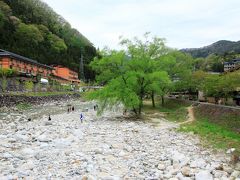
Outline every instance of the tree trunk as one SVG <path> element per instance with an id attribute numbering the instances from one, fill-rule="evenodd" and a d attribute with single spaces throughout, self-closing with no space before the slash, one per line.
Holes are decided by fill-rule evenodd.
<path id="1" fill-rule="evenodd" d="M 225 97 L 225 103 L 223 104 L 227 105 L 228 104 L 227 100 L 228 102 L 228 97 Z"/>
<path id="2" fill-rule="evenodd" d="M 142 111 L 143 103 L 143 92 L 140 96 L 140 101 L 138 109 L 138 115 L 140 116 Z"/>
<path id="3" fill-rule="evenodd" d="M 161 98 L 162 102 L 162 106 L 164 106 L 165 101 L 164 100 L 164 95 L 162 95 Z"/>
<path id="4" fill-rule="evenodd" d="M 139 104 L 138 115 L 141 115 L 141 112 L 142 106 L 140 105 Z"/>
<path id="5" fill-rule="evenodd" d="M 155 102 L 154 95 L 154 91 L 152 91 L 151 95 L 152 103 L 152 107 L 155 108 Z"/>
<path id="6" fill-rule="evenodd" d="M 136 109 L 134 107 L 133 110 L 136 115 L 138 115 L 138 113 Z"/>

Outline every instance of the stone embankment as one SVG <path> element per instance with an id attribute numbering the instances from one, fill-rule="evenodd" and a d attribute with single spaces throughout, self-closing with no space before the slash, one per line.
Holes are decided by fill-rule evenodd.
<path id="1" fill-rule="evenodd" d="M 42 96 L 34 96 L 16 95 L 1 95 L 0 93 L 0 108 L 3 107 L 12 107 L 20 103 L 27 103 L 35 105 L 38 105 L 43 104 L 49 102 L 54 102 L 63 101 L 71 99 L 75 99 L 80 97 L 80 95 L 76 93 L 77 94 L 66 94 L 60 95 Z"/>
<path id="2" fill-rule="evenodd" d="M 175 130 L 176 125 L 162 119 L 157 127 L 150 122 L 134 121 L 127 120 L 122 117 L 120 113 L 114 112 L 108 112 L 101 116 L 96 116 L 96 112 L 92 110 L 92 105 L 87 103 L 82 102 L 80 107 L 73 112 L 69 113 L 66 112 L 51 116 L 52 120 L 48 121 L 47 115 L 31 121 L 26 120 L 26 115 L 22 114 L 8 115 L 8 118 L 1 122 L 0 131 L 0 179 L 19 179 L 23 178 L 30 179 L 80 179 L 87 180 L 100 179 L 104 180 L 133 179 L 139 180 L 144 179 L 155 179 L 188 180 L 194 179 L 199 180 L 221 180 L 226 179 L 235 180 L 240 180 L 240 164 L 233 166 L 230 162 L 230 157 L 222 152 L 215 152 L 202 146 L 198 138 L 193 135 L 180 133 Z M 79 113 L 88 108 L 88 112 L 84 112 L 84 122 L 80 124 Z"/>

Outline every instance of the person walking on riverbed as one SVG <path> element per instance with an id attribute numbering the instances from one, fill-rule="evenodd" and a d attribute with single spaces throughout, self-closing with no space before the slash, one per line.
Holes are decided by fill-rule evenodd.
<path id="1" fill-rule="evenodd" d="M 83 122 L 83 118 L 84 118 L 82 113 L 80 113 L 80 120 L 82 124 Z"/>

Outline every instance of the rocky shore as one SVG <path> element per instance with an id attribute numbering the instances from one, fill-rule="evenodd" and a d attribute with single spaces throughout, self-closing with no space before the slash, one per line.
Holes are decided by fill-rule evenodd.
<path id="1" fill-rule="evenodd" d="M 101 116 L 96 116 L 96 111 L 93 110 L 93 104 L 86 102 L 74 102 L 76 105 L 76 111 L 70 113 L 62 112 L 51 116 L 53 120 L 49 121 L 47 114 L 28 121 L 26 114 L 10 114 L 5 120 L 1 120 L 0 131 L 0 179 L 76 179 L 89 180 L 100 179 L 105 180 L 134 179 L 138 180 L 145 179 L 156 179 L 189 180 L 193 179 L 200 180 L 240 180 L 240 164 L 232 165 L 230 162 L 230 156 L 222 152 L 217 152 L 203 147 L 197 137 L 191 134 L 184 134 L 176 131 L 176 125 L 160 118 L 158 126 L 150 122 L 134 121 L 128 120 L 122 116 L 121 112 L 107 112 Z M 84 122 L 80 123 L 79 114 L 84 111 Z M 61 104 L 64 108 L 66 104 Z"/>

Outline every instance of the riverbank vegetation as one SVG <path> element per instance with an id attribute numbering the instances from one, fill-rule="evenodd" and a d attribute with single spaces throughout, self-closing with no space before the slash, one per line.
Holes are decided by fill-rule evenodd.
<path id="1" fill-rule="evenodd" d="M 155 96 L 157 95 L 161 97 L 162 101 L 162 105 L 164 105 L 164 96 L 168 93 L 175 87 L 179 86 L 184 86 L 184 81 L 186 77 L 191 75 L 191 70 L 193 59 L 188 55 L 167 47 L 165 44 L 165 40 L 157 37 L 150 37 L 147 32 L 142 39 L 136 37 L 133 39 L 122 39 L 120 43 L 125 50 L 116 51 L 116 50 L 105 49 L 101 52 L 101 56 L 96 58 L 91 64 L 91 66 L 97 75 L 97 83 L 106 85 L 101 90 L 89 93 L 88 98 L 98 100 L 101 108 L 103 110 L 119 103 L 123 104 L 125 108 L 134 112 L 137 116 L 141 115 L 144 100 L 147 96 L 151 98 L 153 107 L 155 107 Z M 177 80 L 175 84 L 174 80 Z"/>
<path id="2" fill-rule="evenodd" d="M 231 73 L 220 74 L 211 73 L 202 71 L 199 65 L 199 60 L 193 59 L 191 55 L 183 53 L 183 52 L 167 47 L 164 39 L 156 37 L 151 37 L 149 33 L 147 33 L 141 38 L 125 39 L 121 39 L 122 50 L 103 49 L 90 65 L 96 73 L 96 82 L 99 84 L 104 85 L 104 88 L 98 91 L 90 93 L 89 94 L 88 98 L 92 100 L 98 100 L 101 108 L 99 109 L 103 110 L 112 106 L 115 104 L 123 104 L 126 110 L 132 111 L 138 116 L 140 116 L 143 108 L 145 99 L 150 98 L 152 102 L 152 106 L 156 107 L 155 100 L 156 95 L 161 97 L 162 106 L 164 106 L 164 97 L 169 94 L 176 92 L 191 94 L 196 98 L 199 91 L 204 93 L 204 98 L 209 97 L 215 98 L 216 103 L 220 98 L 225 99 L 222 103 L 227 103 L 228 98 L 234 98 L 237 93 L 237 87 L 240 87 L 239 71 Z"/>
<path id="3" fill-rule="evenodd" d="M 240 148 L 240 117 L 239 112 L 228 108 L 223 108 L 219 107 L 209 106 L 208 107 L 199 105 L 193 107 L 195 120 L 187 123 L 183 123 L 177 131 L 191 133 L 198 135 L 201 139 L 204 144 L 219 149 L 226 149 L 235 148 L 237 154 L 240 154 L 239 150 Z M 150 101 L 146 101 L 143 109 L 144 113 L 148 116 L 159 114 L 166 119 L 173 122 L 180 123 L 188 120 L 188 112 L 187 108 L 191 105 L 191 102 L 184 101 L 175 99 L 165 99 L 165 106 L 161 106 L 158 100 L 157 106 L 154 109 L 149 102 Z"/>
<path id="4" fill-rule="evenodd" d="M 227 149 L 232 148 L 236 148 L 239 154 L 240 152 L 240 134 L 228 128 L 228 126 L 220 125 L 212 122 L 206 117 L 201 117 L 197 116 L 196 121 L 193 122 L 188 124 L 182 125 L 179 130 L 183 132 L 192 132 L 195 134 L 199 135 L 205 143 L 205 144 L 210 145 L 216 148 Z M 226 117 L 225 122 L 229 121 Z"/>
<path id="5" fill-rule="evenodd" d="M 31 104 L 27 103 L 20 103 L 16 105 L 16 107 L 17 109 L 23 111 L 21 110 L 26 110 L 31 108 L 33 106 Z"/>
<path id="6" fill-rule="evenodd" d="M 150 102 L 151 101 L 144 101 L 143 112 L 146 114 L 151 116 L 151 114 L 161 114 L 161 116 L 170 121 L 177 122 L 183 122 L 187 120 L 188 111 L 187 109 L 191 104 L 190 102 L 175 100 L 177 99 L 165 99 L 165 102 L 163 106 L 162 104 L 160 98 L 158 102 L 158 99 L 155 107 L 153 107 Z"/>
<path id="7" fill-rule="evenodd" d="M 208 144 L 212 145 L 213 147 L 225 149 L 234 148 L 236 149 L 236 153 L 240 154 L 240 111 L 232 109 L 211 106 L 205 107 L 207 106 L 199 106 L 194 108 L 194 113 L 196 121 L 189 124 L 182 125 L 179 131 L 188 132 L 192 132 L 198 135 Z"/>

